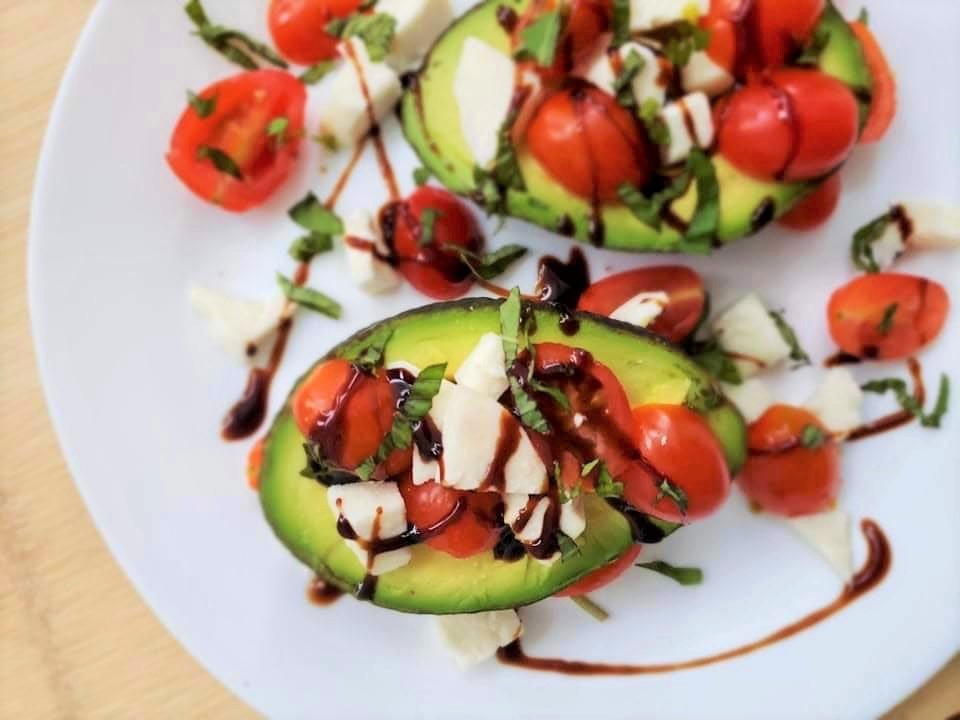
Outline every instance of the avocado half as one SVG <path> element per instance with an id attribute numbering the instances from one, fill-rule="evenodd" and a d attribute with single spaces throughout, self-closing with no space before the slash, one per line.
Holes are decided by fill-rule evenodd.
<path id="1" fill-rule="evenodd" d="M 510 37 L 497 20 L 497 9 L 506 4 L 521 14 L 533 0 L 486 0 L 461 17 L 437 40 L 414 81 L 409 83 L 401 104 L 402 123 L 405 135 L 424 165 L 450 190 L 469 197 L 477 192 L 474 176 L 475 161 L 461 131 L 460 114 L 452 87 L 466 38 L 473 36 L 509 55 L 511 51 Z M 720 190 L 720 216 L 716 244 L 723 244 L 759 231 L 765 225 L 788 211 L 819 185 L 819 181 L 794 183 L 757 181 L 741 172 L 719 155 L 712 158 Z M 508 214 L 554 231 L 568 234 L 583 242 L 588 242 L 591 211 L 588 201 L 566 191 L 522 146 L 516 149 L 526 191 L 508 190 L 506 202 Z M 819 69 L 849 85 L 860 103 L 862 123 L 869 113 L 872 80 L 861 45 L 840 13 L 829 2 L 815 32 L 826 41 L 819 59 Z M 665 225 L 659 231 L 638 220 L 624 205 L 607 205 L 602 212 L 605 234 L 602 247 L 626 251 L 703 253 L 703 245 L 688 243 L 680 232 Z M 674 215 L 688 222 L 696 209 L 696 188 L 694 183 L 687 194 L 671 204 Z"/>
<path id="2" fill-rule="evenodd" d="M 372 603 L 403 612 L 438 614 L 465 613 L 524 606 L 550 596 L 594 570 L 613 561 L 632 545 L 631 529 L 622 514 L 593 494 L 586 498 L 587 525 L 580 554 L 547 566 L 529 557 L 512 562 L 495 559 L 492 551 L 462 560 L 422 545 L 413 546 L 411 563 L 378 578 Z M 744 464 L 746 451 L 746 428 L 740 413 L 719 393 L 710 377 L 692 361 L 664 341 L 633 326 L 589 314 L 576 313 L 581 327 L 573 338 L 561 332 L 559 311 L 547 305 L 535 305 L 536 330 L 532 342 L 557 342 L 584 348 L 613 371 L 623 384 L 632 406 L 648 403 L 686 404 L 703 415 L 723 446 L 733 474 Z M 305 463 L 302 437 L 292 417 L 289 398 L 266 436 L 260 482 L 260 497 L 265 516 L 283 545 L 325 580 L 354 595 L 364 578 L 365 569 L 339 536 L 323 484 L 300 475 Z M 363 331 L 339 345 L 320 361 L 349 354 L 374 330 L 387 325 L 393 330 L 383 358 L 386 364 L 405 361 L 419 367 L 445 361 L 450 378 L 485 332 L 499 332 L 499 300 L 474 299 L 428 306 L 396 316 Z"/>

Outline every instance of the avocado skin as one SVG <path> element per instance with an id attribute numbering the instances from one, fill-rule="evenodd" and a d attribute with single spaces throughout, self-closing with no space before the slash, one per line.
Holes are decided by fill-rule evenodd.
<path id="1" fill-rule="evenodd" d="M 474 161 L 460 130 L 460 117 L 452 86 L 465 38 L 473 36 L 509 55 L 511 41 L 496 19 L 497 8 L 506 4 L 521 15 L 531 0 L 485 0 L 460 18 L 440 37 L 402 99 L 401 108 L 402 123 L 405 136 L 425 166 L 451 191 L 467 196 L 475 196 Z M 768 223 L 784 215 L 821 182 L 764 182 L 748 177 L 720 156 L 712 157 L 720 188 L 720 221 L 714 245 L 719 246 L 758 232 Z M 571 194 L 550 178 L 546 171 L 522 146 L 516 152 L 527 189 L 507 191 L 506 213 L 583 242 L 590 242 L 591 209 L 587 200 Z M 820 69 L 848 84 L 859 99 L 863 123 L 869 111 L 872 80 L 859 41 L 830 2 L 816 30 L 829 36 L 819 62 Z M 609 205 L 601 210 L 605 231 L 601 246 L 619 251 L 705 253 L 712 249 L 700 243 L 689 243 L 680 232 L 664 223 L 659 230 L 643 224 L 622 205 Z M 696 190 L 692 186 L 689 192 L 670 206 L 675 216 L 688 222 L 696 209 Z"/>
<path id="2" fill-rule="evenodd" d="M 580 554 L 548 567 L 529 557 L 513 563 L 495 560 L 491 551 L 469 559 L 457 559 L 423 545 L 414 547 L 411 564 L 378 578 L 373 603 L 402 612 L 438 614 L 475 612 L 516 607 L 536 602 L 571 584 L 593 570 L 615 560 L 634 543 L 625 518 L 597 496 L 586 497 L 587 527 Z M 544 305 L 535 305 L 536 342 L 562 342 L 584 347 L 619 376 L 633 406 L 642 402 L 685 402 L 704 408 L 704 415 L 724 447 L 734 473 L 745 459 L 746 428 L 740 414 L 720 395 L 705 372 L 668 343 L 632 326 L 585 313 L 576 313 L 581 328 L 574 338 L 560 331 L 558 310 Z M 289 398 L 267 434 L 260 480 L 260 497 L 264 514 L 280 541 L 300 560 L 328 582 L 355 595 L 365 574 L 362 566 L 337 533 L 335 519 L 328 506 L 325 486 L 299 474 L 304 465 L 303 440 L 291 416 Z M 369 333 L 385 324 L 393 329 L 384 362 L 405 360 L 421 367 L 446 360 L 450 377 L 484 332 L 499 331 L 499 300 L 472 299 L 418 308 L 367 328 L 333 349 L 323 360 L 343 355 L 363 343 Z"/>

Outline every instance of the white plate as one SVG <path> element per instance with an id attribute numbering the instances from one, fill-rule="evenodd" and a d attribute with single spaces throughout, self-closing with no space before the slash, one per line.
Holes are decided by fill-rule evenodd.
<path id="1" fill-rule="evenodd" d="M 30 248 L 30 292 L 38 354 L 54 422 L 77 484 L 112 551 L 157 614 L 200 661 L 246 701 L 271 716 L 508 717 L 868 717 L 880 714 L 921 684 L 960 647 L 960 482 L 960 409 L 956 404 L 941 432 L 912 428 L 848 449 L 842 502 L 858 517 L 873 517 L 886 529 L 895 551 L 892 573 L 879 588 L 839 615 L 799 636 L 747 657 L 698 670 L 651 677 L 574 679 L 488 665 L 463 675 L 442 652 L 428 618 L 398 615 L 348 600 L 322 610 L 303 599 L 308 574 L 273 538 L 240 471 L 246 447 L 219 441 L 218 422 L 243 385 L 244 372 L 220 354 L 187 304 L 188 287 L 197 281 L 254 296 L 272 292 L 274 271 L 293 267 L 285 251 L 297 232 L 284 211 L 310 187 L 323 193 L 335 174 L 318 175 L 319 153 L 312 147 L 297 176 L 264 208 L 237 218 L 192 199 L 164 165 L 163 156 L 187 88 L 198 89 L 236 70 L 190 35 L 180 3 L 112 0 L 98 5 L 67 73 L 49 130 L 37 183 Z M 827 293 L 853 275 L 846 258 L 851 232 L 891 201 L 914 196 L 960 202 L 960 86 L 953 79 L 960 68 L 960 5 L 953 0 L 874 1 L 870 18 L 901 77 L 901 114 L 891 135 L 879 148 L 860 148 L 846 173 L 842 209 L 824 231 L 806 237 L 773 230 L 692 265 L 704 273 L 720 305 L 740 288 L 759 290 L 773 305 L 786 307 L 809 349 L 822 358 L 830 350 L 823 318 Z M 646 554 L 704 567 L 708 582 L 692 590 L 640 572 L 596 596 L 614 615 L 606 625 L 594 622 L 566 602 L 552 600 L 526 612 L 528 652 L 607 661 L 653 662 L 690 659 L 755 639 L 830 601 L 841 589 L 828 568 L 780 526 L 749 514 L 738 497 L 722 513 Z M 349 309 L 342 323 L 306 316 L 298 323 L 270 405 L 276 409 L 295 377 L 325 349 L 368 322 L 422 302 L 410 289 L 376 302 L 343 283 L 343 258 L 331 254 L 316 261 L 312 281 L 344 301 Z M 211 17 L 265 38 L 265 0 L 243 3 L 208 0 Z M 935 277 L 959 296 L 960 257 L 931 255 L 908 259 L 903 268 Z M 960 339 L 956 311 L 945 335 L 923 358 L 929 376 L 956 368 Z M 372 207 L 380 182 L 369 153 L 340 208 Z M 566 254 L 569 242 L 511 222 L 494 242 L 520 241 L 537 250 Z M 658 261 L 590 250 L 594 274 Z M 409 188 L 413 156 L 391 121 L 387 133 L 400 177 Z M 815 370 L 789 377 L 787 397 L 800 401 L 815 381 Z M 532 283 L 534 259 L 508 281 Z"/>

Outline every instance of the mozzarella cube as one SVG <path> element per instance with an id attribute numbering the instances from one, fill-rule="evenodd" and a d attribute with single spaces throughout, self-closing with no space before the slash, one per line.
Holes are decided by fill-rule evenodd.
<path id="1" fill-rule="evenodd" d="M 703 15 L 709 11 L 710 4 L 709 0 L 630 0 L 630 16 L 629 27 L 631 31 L 644 32 L 685 20 L 694 23 Z"/>
<path id="2" fill-rule="evenodd" d="M 390 114 L 402 95 L 402 88 L 398 76 L 387 64 L 371 62 L 364 43 L 358 38 L 351 38 L 341 43 L 341 51 L 346 59 L 333 70 L 329 81 L 330 93 L 323 109 L 320 120 L 321 135 L 330 135 L 340 146 L 352 146 L 369 132 L 373 123 L 378 123 Z M 352 57 L 346 46 L 352 50 Z"/>
<path id="3" fill-rule="evenodd" d="M 862 423 L 862 408 L 864 393 L 848 368 L 838 367 L 828 370 L 821 384 L 806 404 L 806 408 L 816 415 L 828 430 L 834 433 L 843 433 L 851 431 Z"/>
<path id="4" fill-rule="evenodd" d="M 611 319 L 629 323 L 642 328 L 649 327 L 662 313 L 669 301 L 669 296 L 661 291 L 639 293 L 614 310 L 610 315 Z"/>
<path id="5" fill-rule="evenodd" d="M 503 495 L 504 507 L 503 515 L 505 524 L 512 527 L 517 521 L 530 499 L 530 495 L 519 493 L 508 493 Z"/>
<path id="6" fill-rule="evenodd" d="M 713 332 L 721 348 L 734 356 L 734 360 L 742 377 L 747 378 L 765 368 L 774 367 L 789 357 L 791 350 L 765 306 L 756 294 L 750 293 L 713 321 L 712 326 Z"/>
<path id="7" fill-rule="evenodd" d="M 428 459 L 424 459 L 418 449 L 414 447 L 411 473 L 411 477 L 413 484 L 418 486 L 433 481 L 439 481 L 440 469 L 440 464 L 436 460 Z"/>
<path id="8" fill-rule="evenodd" d="M 515 537 L 521 542 L 527 544 L 531 544 L 539 540 L 543 532 L 546 514 L 550 508 L 551 502 L 550 497 L 542 497 L 537 502 L 523 526 L 519 528 L 514 526 Z"/>
<path id="9" fill-rule="evenodd" d="M 577 75 L 586 79 L 605 92 L 613 94 L 617 76 L 615 68 L 616 63 L 610 53 L 619 53 L 619 62 L 625 60 L 632 52 L 636 52 L 642 59 L 643 65 L 632 81 L 632 90 L 639 107 L 647 100 L 654 99 L 659 106 L 664 103 L 666 96 L 666 87 L 661 82 L 661 60 L 650 48 L 638 43 L 630 42 L 615 50 L 609 50 L 602 44 Z"/>
<path id="10" fill-rule="evenodd" d="M 376 6 L 376 12 L 392 16 L 397 21 L 386 62 L 399 72 L 403 72 L 412 68 L 423 58 L 443 31 L 450 25 L 455 16 L 449 0 L 380 0 Z"/>
<path id="11" fill-rule="evenodd" d="M 670 136 L 670 143 L 661 149 L 664 164 L 671 165 L 686 160 L 694 148 L 708 148 L 713 144 L 715 133 L 712 111 L 708 96 L 701 92 L 695 92 L 665 106 L 660 113 L 660 117 L 668 129 Z"/>
<path id="12" fill-rule="evenodd" d="M 401 534 L 407 530 L 406 506 L 395 482 L 361 482 L 356 484 L 334 486 L 327 489 L 327 500 L 334 515 L 343 517 L 350 525 L 360 540 L 369 541 L 381 538 L 390 538 Z M 354 552 L 369 574 L 381 575 L 408 564 L 412 555 L 408 547 L 371 556 L 357 541 L 345 540 L 348 547 Z"/>
<path id="13" fill-rule="evenodd" d="M 357 211 L 347 216 L 345 223 L 345 236 L 344 240 L 345 254 L 350 274 L 354 282 L 362 289 L 371 294 L 381 294 L 395 289 L 401 284 L 401 277 L 386 259 L 391 254 L 383 239 L 379 227 L 369 212 Z"/>
<path id="14" fill-rule="evenodd" d="M 503 341 L 500 335 L 495 333 L 485 333 L 480 339 L 477 344 L 459 367 L 454 376 L 458 384 L 497 400 L 510 386 L 505 369 L 505 356 L 503 348 Z"/>
<path id="15" fill-rule="evenodd" d="M 768 386 L 763 380 L 756 378 L 749 378 L 740 385 L 735 385 L 723 383 L 721 385 L 725 395 L 739 410 L 748 424 L 757 421 L 775 402 L 774 397 Z"/>
<path id="16" fill-rule="evenodd" d="M 585 502 L 583 496 L 579 496 L 560 505 L 559 530 L 572 539 L 575 540 L 583 534 L 586 528 L 586 521 Z"/>
<path id="17" fill-rule="evenodd" d="M 518 639 L 522 634 L 522 626 L 516 611 L 511 609 L 458 615 L 442 615 L 437 617 L 437 625 L 442 638 L 453 653 L 459 667 L 466 668 L 493 657 L 498 649 Z"/>
<path id="18" fill-rule="evenodd" d="M 688 62 L 682 69 L 682 81 L 684 89 L 688 92 L 702 92 L 711 98 L 722 94 L 732 87 L 735 81 L 734 75 L 721 65 L 715 62 L 706 51 L 695 51 Z"/>
<path id="19" fill-rule="evenodd" d="M 499 132 L 509 112 L 514 92 L 515 63 L 509 56 L 471 35 L 464 43 L 453 81 L 453 91 L 459 113 L 461 134 L 479 167 L 488 167 L 496 156 Z"/>
<path id="20" fill-rule="evenodd" d="M 891 223 L 886 228 L 880 238 L 870 245 L 870 250 L 875 261 L 881 270 L 890 269 L 906 250 L 906 245 L 899 228 L 895 223 Z"/>
<path id="21" fill-rule="evenodd" d="M 853 567 L 850 515 L 839 508 L 830 511 L 786 520 L 787 524 L 816 550 L 818 551 L 846 584 L 853 579 Z"/>
<path id="22" fill-rule="evenodd" d="M 907 245 L 920 249 L 953 249 L 960 248 L 960 208 L 926 203 L 909 202 L 904 204 L 902 208 L 912 227 L 912 231 L 907 239 Z"/>
<path id="23" fill-rule="evenodd" d="M 196 285 L 191 290 L 190 299 L 195 310 L 206 320 L 209 333 L 230 356 L 241 362 L 248 362 L 256 356 L 260 346 L 274 334 L 283 315 L 286 301 L 280 293 L 267 301 L 251 301 L 216 290 Z"/>

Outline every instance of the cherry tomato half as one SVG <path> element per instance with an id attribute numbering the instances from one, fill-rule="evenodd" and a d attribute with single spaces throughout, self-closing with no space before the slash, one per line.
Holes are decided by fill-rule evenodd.
<path id="1" fill-rule="evenodd" d="M 567 43 L 573 63 L 578 63 L 589 53 L 601 35 L 609 30 L 612 18 L 612 0 L 572 0 L 565 30 Z"/>
<path id="2" fill-rule="evenodd" d="M 840 448 L 816 417 L 804 409 L 783 405 L 770 407 L 748 430 L 749 458 L 737 482 L 747 497 L 766 511 L 789 517 L 812 514 L 828 510 L 835 503 L 840 483 L 839 467 L 840 459 Z M 818 447 L 805 447 L 802 442 L 803 433 L 810 427 L 816 428 L 821 434 L 822 442 Z"/>
<path id="3" fill-rule="evenodd" d="M 753 6 L 748 22 L 752 22 L 754 30 L 752 36 L 759 46 L 753 49 L 762 63 L 762 67 L 778 67 L 784 65 L 794 53 L 808 42 L 824 11 L 825 0 L 754 0 Z"/>
<path id="4" fill-rule="evenodd" d="M 708 56 L 718 65 L 732 74 L 736 66 L 738 51 L 738 28 L 732 20 L 711 14 L 700 18 L 699 26 L 709 33 L 709 43 L 706 49 Z"/>
<path id="5" fill-rule="evenodd" d="M 909 357 L 937 338 L 944 326 L 950 305 L 949 296 L 942 285 L 926 278 L 896 273 L 877 273 L 860 277 L 835 291 L 829 302 L 827 313 L 831 336 L 843 352 L 867 359 L 897 360 Z"/>
<path id="6" fill-rule="evenodd" d="M 276 70 L 257 70 L 236 75 L 216 83 L 200 93 L 200 99 L 215 103 L 208 117 L 201 117 L 194 108 L 188 106 L 181 116 L 173 134 L 167 160 L 173 171 L 188 188 L 201 198 L 231 211 L 242 212 L 264 202 L 286 179 L 297 157 L 303 134 L 306 93 L 303 84 L 288 73 Z M 203 153 L 210 148 L 226 157 L 234 167 L 234 174 L 216 166 L 212 157 Z M 271 123 L 283 118 L 287 121 L 280 134 L 268 135 L 267 131 Z"/>
<path id="7" fill-rule="evenodd" d="M 398 270 L 419 291 L 437 300 L 448 300 L 462 296 L 472 287 L 474 280 L 470 270 L 455 251 L 449 250 L 448 246 L 460 247 L 474 253 L 482 252 L 484 242 L 483 235 L 471 212 L 455 195 L 444 189 L 426 186 L 417 190 L 397 208 L 392 244 L 398 260 Z M 424 217 L 431 216 L 432 230 L 425 230 Z M 423 244 L 424 232 L 432 232 L 432 241 Z"/>
<path id="8" fill-rule="evenodd" d="M 574 597 L 589 594 L 613 582 L 631 568 L 640 554 L 642 546 L 635 544 L 616 560 L 590 573 L 572 585 L 556 593 L 555 597 Z"/>
<path id="9" fill-rule="evenodd" d="M 337 46 L 341 39 L 326 33 L 326 27 L 332 19 L 346 17 L 354 13 L 361 4 L 361 0 L 272 0 L 268 11 L 268 24 L 273 41 L 282 55 L 295 63 L 309 65 L 338 57 Z"/>
<path id="10" fill-rule="evenodd" d="M 859 140 L 864 143 L 876 142 L 884 137 L 892 124 L 897 112 L 897 84 L 896 79 L 883 50 L 873 33 L 865 23 L 857 21 L 849 25 L 862 45 L 873 82 L 871 90 L 871 105 L 868 119 Z"/>
<path id="11" fill-rule="evenodd" d="M 778 220 L 779 223 L 792 229 L 803 231 L 815 229 L 825 223 L 833 214 L 838 206 L 842 187 L 842 181 L 839 173 L 835 173 L 826 180 L 814 191 Z"/>
<path id="12" fill-rule="evenodd" d="M 701 519 L 715 512 L 728 497 L 730 489 L 730 475 L 723 450 L 707 423 L 696 413 L 681 405 L 643 405 L 633 409 L 633 437 L 637 447 L 644 458 L 657 472 L 665 477 L 686 496 L 687 508 L 684 514 L 678 501 L 658 487 L 657 479 L 642 467 L 634 467 L 624 478 L 624 500 L 637 509 L 668 521 L 686 523 Z"/>
<path id="13" fill-rule="evenodd" d="M 608 316 L 629 300 L 641 293 L 662 291 L 668 295 L 669 302 L 650 327 L 650 331 L 676 343 L 683 341 L 695 328 L 705 309 L 706 295 L 702 278 L 693 270 L 683 266 L 658 266 L 638 269 L 614 275 L 592 284 L 580 298 L 579 309 L 601 315 Z"/>

